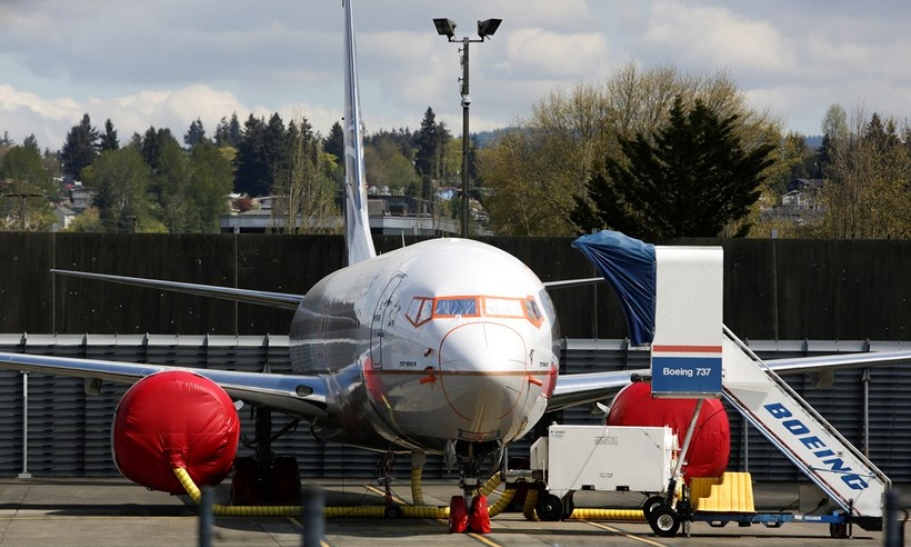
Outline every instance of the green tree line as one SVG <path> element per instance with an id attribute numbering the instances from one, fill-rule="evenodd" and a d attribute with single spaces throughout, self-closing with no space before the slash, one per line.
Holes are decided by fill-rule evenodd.
<path id="1" fill-rule="evenodd" d="M 317 134 L 304 116 L 286 123 L 277 112 L 267 119 L 250 115 L 242 125 L 236 114 L 221 119 L 210 139 L 200 118 L 193 121 L 183 136 L 183 147 L 169 129 L 151 127 L 142 134 L 135 133 L 123 147 L 112 120 L 106 120 L 102 131 L 95 128 L 88 113 L 68 133 L 60 152 L 40 154 L 34 135 L 18 146 L 5 134 L 0 143 L 0 180 L 7 181 L 0 193 L 11 198 L 0 201 L 1 228 L 45 230 L 55 221 L 46 200 L 60 201 L 63 189 L 52 181 L 58 177 L 80 182 L 94 194 L 93 207 L 74 221 L 73 231 L 213 232 L 219 229 L 219 216 L 227 212 L 228 194 L 235 193 L 254 197 L 273 196 L 273 214 L 285 222 L 284 231 L 324 231 L 322 219 L 339 215 L 337 204 L 342 185 L 343 134 L 339 123 L 334 124 L 326 138 Z M 420 130 L 379 131 L 368 136 L 365 155 L 370 176 L 367 184 L 399 194 L 432 199 L 433 188 L 457 177 L 451 135 L 443 122 L 436 122 L 434 111 L 428 107 Z M 27 225 L 19 223 L 20 218 L 29 220 Z M 24 201 L 10 199 L 25 195 Z"/>
<path id="2" fill-rule="evenodd" d="M 490 227 L 497 235 L 570 235 L 602 228 L 618 229 L 640 238 L 735 236 L 762 237 L 911 238 L 911 127 L 875 113 L 853 112 L 850 124 L 845 109 L 833 104 L 822 121 L 822 146 L 812 149 L 803 134 L 784 131 L 784 124 L 770 109 L 755 109 L 727 72 L 687 74 L 668 64 L 644 68 L 629 62 L 600 83 L 582 82 L 570 90 L 551 90 L 523 117 L 482 144 L 472 135 L 468 168 L 472 194 L 486 210 Z M 75 227 L 94 230 L 215 231 L 229 192 L 275 197 L 274 211 L 289 220 L 287 230 L 305 230 L 338 213 L 343 149 L 341 124 L 336 123 L 325 137 L 315 133 L 304 116 L 286 123 L 277 113 L 267 118 L 250 115 L 242 124 L 236 114 L 221 119 L 210 139 L 200 119 L 191 122 L 181 145 L 168 129 L 151 128 L 122 147 L 111 119 L 98 131 L 87 114 L 69 133 L 60 152 L 40 151 L 32 135 L 21 146 L 0 138 L 0 179 L 3 183 L 0 215 L 7 229 L 39 229 L 51 222 L 38 197 L 60 194 L 49 178 L 60 174 L 79 179 L 96 192 L 95 210 Z M 418 130 L 404 128 L 369 132 L 364 145 L 369 187 L 434 202 L 441 187 L 461 188 L 461 144 L 428 106 Z M 811 179 L 810 210 L 782 216 L 782 197 L 795 179 Z M 458 217 L 458 199 L 444 213 Z"/>

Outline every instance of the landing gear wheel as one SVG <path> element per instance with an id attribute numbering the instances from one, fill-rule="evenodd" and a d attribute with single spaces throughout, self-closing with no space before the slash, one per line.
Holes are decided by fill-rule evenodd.
<path id="1" fill-rule="evenodd" d="M 644 516 L 647 521 L 650 520 L 651 513 L 657 508 L 663 505 L 665 498 L 661 496 L 651 496 L 644 502 L 643 509 Z"/>
<path id="2" fill-rule="evenodd" d="M 673 509 L 665 506 L 655 508 L 652 512 L 649 521 L 650 526 L 656 535 L 663 537 L 673 537 L 679 529 L 681 522 L 679 517 Z"/>
<path id="3" fill-rule="evenodd" d="M 832 523 L 829 525 L 830 537 L 837 539 L 844 539 L 848 537 L 848 528 L 846 523 Z"/>
<path id="4" fill-rule="evenodd" d="M 296 458 L 287 456 L 274 458 L 272 468 L 272 488 L 268 495 L 268 499 L 273 503 L 280 505 L 301 505 L 301 481 L 298 463 Z"/>
<path id="5" fill-rule="evenodd" d="M 558 496 L 551 494 L 545 494 L 538 499 L 536 506 L 536 511 L 539 519 L 543 521 L 559 521 L 564 513 L 563 501 Z"/>
<path id="6" fill-rule="evenodd" d="M 468 527 L 468 515 L 466 502 L 464 496 L 452 496 L 450 502 L 450 515 L 448 525 L 448 529 L 449 533 L 462 533 L 467 531 Z"/>
<path id="7" fill-rule="evenodd" d="M 259 480 L 259 470 L 258 463 L 253 457 L 237 457 L 234 463 L 234 473 L 231 485 L 231 496 L 232 504 L 242 506 L 255 505 L 261 502 L 262 492 Z"/>

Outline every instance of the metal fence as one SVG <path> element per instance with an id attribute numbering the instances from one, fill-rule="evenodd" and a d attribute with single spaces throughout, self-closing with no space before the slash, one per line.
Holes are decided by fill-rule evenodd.
<path id="1" fill-rule="evenodd" d="M 27 456 L 25 460 L 23 374 L 0 370 L 0 474 L 11 477 L 24 470 L 40 476 L 111 476 L 117 474 L 110 453 L 111 419 L 126 386 L 105 384 L 100 396 L 87 396 L 81 380 L 28 374 Z M 788 382 L 852 443 L 868 452 L 873 462 L 896 482 L 911 482 L 911 399 L 902 395 L 911 392 L 911 372 L 899 366 L 837 372 L 831 385 L 816 388 L 821 379 L 813 375 L 787 376 Z M 0 334 L 0 351 L 8 351 L 248 371 L 262 371 L 267 365 L 274 373 L 289 373 L 288 336 L 72 335 Z M 294 431 L 275 442 L 276 453 L 297 456 L 304 477 L 376 477 L 377 453 L 313 439 L 306 431 Z M 732 431 L 730 469 L 751 471 L 757 481 L 798 481 L 798 471 L 756 432 L 748 429 L 735 410 L 728 410 Z M 626 340 L 565 339 L 562 360 L 563 373 L 571 373 L 648 368 L 648 352 L 629 347 Z M 748 344 L 764 359 L 903 348 L 901 342 L 803 341 L 753 341 Z M 601 422 L 604 416 L 588 407 L 578 407 L 543 419 L 542 428 L 554 420 L 571 424 L 589 424 Z M 430 457 L 424 473 L 427 478 L 452 477 L 440 458 Z M 528 438 L 511 446 L 510 456 L 526 456 L 532 439 Z M 252 437 L 253 423 L 249 411 L 241 410 L 242 434 Z M 396 463 L 395 476 L 407 479 L 411 463 L 406 456 Z M 283 415 L 274 414 L 276 430 L 289 422 Z"/>

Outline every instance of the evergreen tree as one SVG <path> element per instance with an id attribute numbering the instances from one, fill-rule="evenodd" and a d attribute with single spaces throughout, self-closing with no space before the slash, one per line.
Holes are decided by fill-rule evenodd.
<path id="1" fill-rule="evenodd" d="M 219 147 L 230 147 L 237 148 L 243 136 L 243 132 L 235 111 L 229 121 L 224 117 L 222 117 L 216 129 L 214 140 L 215 144 Z"/>
<path id="2" fill-rule="evenodd" d="M 37 140 L 34 134 L 29 134 L 24 140 L 22 146 L 25 148 L 31 149 L 40 155 L 40 148 L 38 144 Z"/>
<path id="3" fill-rule="evenodd" d="M 114 128 L 112 121 L 108 118 L 105 123 L 105 132 L 100 136 L 99 151 L 112 150 L 116 150 L 120 148 L 117 131 Z"/>
<path id="4" fill-rule="evenodd" d="M 229 145 L 236 148 L 238 145 L 243 135 L 241 126 L 236 111 L 232 115 L 228 125 L 228 141 Z"/>
<path id="5" fill-rule="evenodd" d="M 264 195 L 270 186 L 271 176 L 265 158 L 264 147 L 266 128 L 264 121 L 255 117 L 251 114 L 245 122 L 243 135 L 237 146 L 237 154 L 234 159 L 235 171 L 235 179 L 234 186 L 235 192 L 256 196 Z"/>
<path id="6" fill-rule="evenodd" d="M 163 148 L 167 142 L 177 144 L 176 140 L 169 128 L 156 129 L 153 125 L 143 135 L 140 146 L 140 154 L 155 174 L 158 171 Z"/>
<path id="7" fill-rule="evenodd" d="M 415 143 L 417 150 L 415 158 L 415 168 L 422 179 L 428 178 L 431 179 L 435 178 L 436 172 L 440 134 L 435 119 L 435 114 L 432 108 L 428 107 L 422 120 L 420 130 L 415 135 Z"/>
<path id="8" fill-rule="evenodd" d="M 79 124 L 72 127 L 67 135 L 65 143 L 61 153 L 65 174 L 78 179 L 82 170 L 91 164 L 97 156 L 97 143 L 99 136 L 97 130 L 91 126 L 90 116 L 86 113 Z"/>
<path id="9" fill-rule="evenodd" d="M 201 119 L 197 118 L 195 121 L 191 122 L 188 132 L 184 136 L 184 142 L 188 148 L 192 148 L 201 142 L 208 141 Z"/>
<path id="10" fill-rule="evenodd" d="M 332 126 L 328 135 L 324 141 L 323 146 L 323 151 L 336 157 L 337 164 L 344 164 L 344 135 L 343 130 L 339 122 L 337 120 Z"/>
<path id="11" fill-rule="evenodd" d="M 600 173 L 591 178 L 587 186 L 589 198 L 598 210 L 592 209 L 584 200 L 576 198 L 577 206 L 571 218 L 583 232 L 602 227 L 618 230 L 632 236 L 651 240 L 670 237 L 718 237 L 728 225 L 744 219 L 759 196 L 763 173 L 772 163 L 770 155 L 775 148 L 773 144 L 761 144 L 747 151 L 733 130 L 737 115 L 721 118 L 700 100 L 686 113 L 679 95 L 671 108 L 669 124 L 650 138 L 640 133 L 634 140 L 618 138 L 624 159 L 605 158 L 608 177 Z M 736 235 L 744 236 L 750 226 L 742 226 Z"/>
<path id="12" fill-rule="evenodd" d="M 229 142 L 230 139 L 228 123 L 226 118 L 222 117 L 216 127 L 214 138 L 214 143 L 219 147 L 226 147 L 231 146 Z"/>
<path id="13" fill-rule="evenodd" d="M 289 154 L 287 134 L 283 119 L 275 112 L 269 119 L 264 133 L 263 150 L 266 173 L 265 174 L 266 185 L 260 191 L 260 195 L 270 195 L 272 191 L 276 175 L 280 170 L 287 169 Z"/>

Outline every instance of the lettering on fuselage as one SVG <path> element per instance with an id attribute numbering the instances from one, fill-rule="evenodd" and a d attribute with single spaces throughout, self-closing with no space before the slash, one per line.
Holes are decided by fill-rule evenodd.
<path id="1" fill-rule="evenodd" d="M 853 490 L 864 490 L 870 485 L 849 467 L 845 466 L 844 460 L 836 455 L 823 441 L 813 434 L 810 429 L 781 403 L 772 403 L 763 406 L 771 416 L 781 421 L 781 425 L 789 432 L 815 456 L 829 470 L 838 474 L 842 481 Z"/>

